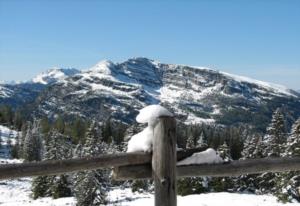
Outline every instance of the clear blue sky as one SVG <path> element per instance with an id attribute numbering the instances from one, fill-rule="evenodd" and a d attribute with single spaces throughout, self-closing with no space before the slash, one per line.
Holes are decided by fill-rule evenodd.
<path id="1" fill-rule="evenodd" d="M 247 76 L 258 79 L 282 84 L 292 88 L 300 89 L 300 0 L 268 0 L 206 1 L 187 0 L 177 1 L 108 0 L 104 1 L 88 0 L 0 0 L 0 80 L 25 80 L 46 69 L 54 66 L 86 69 L 104 58 L 119 62 L 131 57 L 142 56 L 158 60 L 162 62 L 206 66 L 219 70 Z"/>

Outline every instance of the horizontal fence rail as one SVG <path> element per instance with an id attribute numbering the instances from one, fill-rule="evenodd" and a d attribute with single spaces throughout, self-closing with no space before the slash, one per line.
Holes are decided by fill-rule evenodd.
<path id="1" fill-rule="evenodd" d="M 135 164 L 142 164 L 151 162 L 152 157 L 150 153 L 143 153 L 139 152 L 137 153 L 126 153 L 114 154 L 102 155 L 98 157 L 73 159 L 56 161 L 47 161 L 27 163 L 11 164 L 4 164 L 0 165 L 0 180 L 14 178 L 26 177 L 35 176 L 50 175 L 61 174 L 71 172 L 75 172 L 85 170 L 89 170 L 105 168 Z"/>
<path id="2" fill-rule="evenodd" d="M 132 153 L 123 153 L 102 155 L 97 157 L 85 158 L 81 158 L 65 160 L 55 161 L 47 161 L 27 163 L 9 164 L 0 164 L 0 180 L 24 177 L 28 177 L 48 175 L 53 175 L 74 172 L 85 170 L 91 170 L 105 168 L 109 168 L 130 165 L 137 165 L 144 164 L 151 165 L 152 157 L 151 153 L 136 152 Z M 201 152 L 207 148 L 196 148 L 193 149 L 178 151 L 177 158 L 179 160 L 181 160 L 192 155 L 192 154 L 196 152 Z"/>
<path id="3" fill-rule="evenodd" d="M 220 164 L 209 164 L 193 165 L 177 166 L 177 178 L 187 177 L 202 176 L 224 177 L 227 176 L 236 176 L 248 174 L 256 174 L 268 172 L 280 172 L 295 171 L 300 170 L 300 157 L 293 157 L 289 158 L 272 158 L 250 159 L 233 161 L 228 163 Z M 151 165 L 147 164 L 139 165 L 123 166 L 115 168 L 114 169 L 113 177 L 117 180 L 149 179 L 153 177 L 152 176 Z"/>

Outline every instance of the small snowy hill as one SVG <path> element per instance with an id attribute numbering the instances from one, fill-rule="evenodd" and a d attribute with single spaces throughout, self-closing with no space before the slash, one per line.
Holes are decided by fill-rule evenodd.
<path id="1" fill-rule="evenodd" d="M 80 72 L 80 71 L 73 68 L 69 69 L 59 68 L 54 68 L 47 70 L 47 71 L 40 74 L 33 78 L 32 81 L 34 83 L 46 84 L 50 84 L 56 82 L 62 81 L 66 78 L 74 75 Z"/>

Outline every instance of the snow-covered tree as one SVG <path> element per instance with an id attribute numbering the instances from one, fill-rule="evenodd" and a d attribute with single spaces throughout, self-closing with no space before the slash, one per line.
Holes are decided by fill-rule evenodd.
<path id="1" fill-rule="evenodd" d="M 197 194 L 210 191 L 209 190 L 208 187 L 208 183 L 209 179 L 205 177 L 190 177 L 186 178 L 183 178 L 178 180 L 177 184 L 178 188 L 178 194 L 181 195 Z M 187 140 L 186 144 L 186 148 L 190 149 L 195 148 L 199 146 L 203 146 L 203 142 L 199 138 L 197 142 L 194 137 L 191 135 L 190 135 Z"/>
<path id="2" fill-rule="evenodd" d="M 208 142 L 204 135 L 204 134 L 203 130 L 200 135 L 197 139 L 197 147 L 207 147 L 208 146 Z"/>
<path id="3" fill-rule="evenodd" d="M 41 158 L 42 150 L 42 140 L 39 122 L 37 121 L 35 121 L 32 126 L 30 123 L 27 128 L 26 136 L 25 136 L 23 148 L 23 158 L 27 161 L 40 161 L 42 157 Z"/>
<path id="4" fill-rule="evenodd" d="M 34 198 L 50 196 L 54 198 L 67 197 L 71 196 L 71 187 L 69 175 L 63 174 L 64 175 L 50 176 L 44 176 L 38 177 L 33 180 L 32 188 L 33 196 Z M 45 151 L 44 155 L 43 160 L 61 160 L 71 158 L 72 154 L 72 148 L 70 138 L 60 133 L 55 129 L 50 131 L 49 136 L 47 139 L 48 140 L 45 144 Z"/>
<path id="5" fill-rule="evenodd" d="M 282 173 L 278 175 L 277 182 L 277 190 L 276 194 L 280 200 L 285 201 L 291 201 L 295 199 L 300 202 L 300 172 L 298 171 L 291 171 L 293 172 Z M 300 118 L 293 124 L 292 128 L 291 133 L 287 141 L 285 153 L 281 156 L 295 157 L 293 156 L 300 156 Z"/>
<path id="6" fill-rule="evenodd" d="M 286 135 L 287 137 L 285 126 L 285 122 L 284 117 L 279 108 L 274 113 L 272 117 L 271 123 L 267 129 L 267 133 L 264 138 L 264 142 L 259 145 L 259 147 L 264 146 L 262 152 L 263 157 L 281 157 L 284 152 L 284 145 L 286 141 Z M 257 177 L 257 179 L 259 187 L 259 191 L 262 193 L 275 193 L 277 189 L 277 185 L 278 183 L 277 179 L 279 178 L 280 174 L 276 173 L 263 173 Z"/>
<path id="7" fill-rule="evenodd" d="M 271 123 L 267 129 L 267 134 L 264 139 L 264 140 L 267 144 L 267 146 L 265 150 L 265 156 L 270 156 L 279 157 L 283 151 L 283 145 L 286 141 L 286 135 L 285 122 L 284 117 L 279 108 L 274 113 L 272 117 Z"/>
<path id="8" fill-rule="evenodd" d="M 2 146 L 2 131 L 0 129 L 0 149 Z"/>
<path id="9" fill-rule="evenodd" d="M 106 203 L 106 197 L 108 181 L 108 175 L 107 171 L 103 170 L 94 170 L 92 171 L 85 171 L 77 173 L 74 178 L 74 183 L 73 188 L 75 196 L 77 200 L 77 205 L 81 206 L 100 205 Z M 104 153 L 105 149 L 106 149 L 107 145 L 103 140 L 101 134 L 101 130 L 94 121 L 86 132 L 85 142 L 83 146 L 78 147 L 77 152 L 80 152 L 82 154 L 77 154 L 78 156 L 91 157 Z"/>
<path id="10" fill-rule="evenodd" d="M 243 159 L 256 158 L 263 156 L 258 154 L 261 152 L 262 153 L 264 152 L 260 150 L 264 149 L 259 147 L 263 146 L 264 145 L 259 145 L 262 141 L 262 137 L 258 134 L 254 134 L 256 135 L 252 135 L 247 138 L 244 143 L 244 147 L 242 153 L 242 157 Z"/>
<path id="11" fill-rule="evenodd" d="M 208 184 L 210 191 L 218 192 L 227 191 L 233 188 L 234 184 L 233 182 L 233 178 L 229 177 L 212 177 L 208 183 Z M 225 141 L 222 145 L 220 145 L 217 151 L 217 152 L 222 159 L 226 162 L 232 161 L 232 159 L 230 149 L 228 145 L 227 145 Z"/>
<path id="12" fill-rule="evenodd" d="M 223 145 L 220 146 L 217 151 L 220 157 L 226 162 L 232 161 L 232 159 L 230 153 L 230 149 L 228 145 L 227 146 L 226 142 L 224 142 Z"/>

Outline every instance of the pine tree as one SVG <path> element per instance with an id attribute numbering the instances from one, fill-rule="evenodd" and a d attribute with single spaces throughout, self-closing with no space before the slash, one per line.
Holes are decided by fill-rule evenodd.
<path id="1" fill-rule="evenodd" d="M 242 158 L 245 159 L 253 158 L 257 158 L 257 156 L 256 152 L 259 152 L 260 148 L 258 148 L 258 144 L 260 143 L 262 138 L 257 134 L 256 134 L 252 136 L 249 136 L 246 140 L 244 144 L 244 147 L 242 153 Z"/>
<path id="2" fill-rule="evenodd" d="M 106 195 L 108 183 L 108 173 L 104 170 L 95 170 L 93 171 L 86 171 L 80 172 L 75 175 L 75 179 L 73 189 L 74 187 L 74 193 L 77 200 L 77 205 L 82 206 L 88 206 L 106 204 Z M 85 142 L 81 149 L 79 146 L 77 151 L 82 152 L 77 156 L 81 155 L 85 157 L 92 157 L 104 153 L 105 149 L 107 145 L 103 140 L 101 135 L 101 131 L 94 121 L 87 131 L 86 134 Z"/>
<path id="3" fill-rule="evenodd" d="M 15 136 L 15 143 L 12 147 L 11 154 L 12 157 L 17 159 L 21 158 L 19 157 L 20 143 L 20 137 L 21 139 L 20 134 L 18 131 L 16 138 Z M 1 138 L 1 133 L 0 136 Z"/>
<path id="4" fill-rule="evenodd" d="M 197 194 L 210 191 L 208 189 L 208 178 L 198 177 L 188 177 L 190 178 L 185 178 L 179 179 L 177 183 L 178 189 L 178 194 L 181 195 Z M 197 145 L 202 146 L 203 142 L 201 141 L 195 141 L 194 137 L 191 135 L 190 135 L 187 140 L 186 144 L 186 148 L 190 149 L 199 146 Z"/>
<path id="5" fill-rule="evenodd" d="M 267 129 L 267 135 L 266 135 L 264 140 L 267 144 L 266 151 L 266 156 L 268 156 L 279 157 L 282 152 L 283 152 L 283 148 L 282 146 L 286 141 L 286 134 L 284 117 L 279 108 L 274 113 L 272 117 L 272 121 Z"/>
<path id="6" fill-rule="evenodd" d="M 31 124 L 30 122 L 26 122 L 26 123 L 22 125 L 21 129 L 21 133 L 19 137 L 19 148 L 17 152 L 18 152 L 18 157 L 24 159 L 24 147 L 25 139 L 27 132 L 28 125 L 29 127 Z"/>
<path id="7" fill-rule="evenodd" d="M 284 145 L 286 141 L 286 137 L 285 122 L 284 117 L 279 108 L 274 113 L 272 117 L 271 123 L 267 129 L 267 133 L 264 139 L 265 147 L 263 154 L 263 157 L 281 157 L 284 152 Z M 257 177 L 260 192 L 265 193 L 275 193 L 277 189 L 278 182 L 278 178 L 280 178 L 280 174 L 276 173 L 264 173 L 260 175 Z"/>
<path id="8" fill-rule="evenodd" d="M 2 146 L 2 131 L 0 129 L 0 150 Z"/>
<path id="9" fill-rule="evenodd" d="M 23 158 L 27 161 L 40 161 L 41 159 L 42 145 L 41 130 L 40 132 L 39 122 L 37 121 L 35 121 L 33 125 L 34 126 L 28 125 L 27 131 L 24 142 L 23 149 Z"/>
<path id="10" fill-rule="evenodd" d="M 197 147 L 208 147 L 208 142 L 204 135 L 204 134 L 203 130 L 197 140 Z"/>
<path id="11" fill-rule="evenodd" d="M 230 177 L 214 177 L 209 181 L 208 185 L 211 191 L 218 192 L 227 191 L 231 189 L 233 189 L 234 185 L 233 179 Z M 227 145 L 225 141 L 218 149 L 217 152 L 222 159 L 226 162 L 228 162 L 232 161 L 232 159 L 230 149 L 228 145 Z"/>
<path id="12" fill-rule="evenodd" d="M 189 136 L 186 143 L 186 148 L 188 149 L 195 148 L 195 140 L 193 136 Z"/>
<path id="13" fill-rule="evenodd" d="M 262 136 L 256 134 L 253 136 L 249 136 L 246 140 L 244 144 L 244 148 L 242 154 L 242 158 L 245 159 L 262 158 L 264 152 L 265 144 L 262 139 Z M 250 174 L 246 175 L 242 175 L 237 178 L 234 179 L 235 185 L 235 191 L 242 192 L 250 192 L 254 193 L 257 189 L 259 189 L 257 174 Z"/>
<path id="14" fill-rule="evenodd" d="M 51 196 L 51 194 L 50 189 L 49 189 L 51 185 L 50 184 L 52 177 L 46 176 L 39 176 L 35 178 L 34 178 L 32 182 L 31 189 L 33 196 L 32 194 L 33 199 L 36 199 L 40 197 L 46 197 Z"/>
<path id="15" fill-rule="evenodd" d="M 230 153 L 230 149 L 228 145 L 227 146 L 226 142 L 223 142 L 225 143 L 218 148 L 218 153 L 221 158 L 226 162 L 232 161 L 231 155 Z"/>
<path id="16" fill-rule="evenodd" d="M 50 196 L 54 198 L 68 197 L 72 195 L 71 189 L 71 185 L 69 179 L 69 175 L 63 174 L 64 175 L 50 176 L 42 176 L 38 177 L 33 180 L 32 188 L 33 196 L 35 199 L 39 197 L 45 197 Z M 50 131 L 49 136 L 47 139 L 48 140 L 45 144 L 45 151 L 43 160 L 62 160 L 71 158 L 72 154 L 72 147 L 70 142 L 70 138 L 66 136 L 61 134 L 55 129 Z"/>
<path id="17" fill-rule="evenodd" d="M 293 172 L 282 173 L 278 175 L 277 182 L 277 189 L 276 194 L 278 198 L 282 201 L 286 202 L 291 201 L 295 198 L 299 203 L 300 201 L 300 172 L 298 171 L 291 171 Z M 282 156 L 294 157 L 295 156 L 300 156 L 300 118 L 293 124 L 292 128 L 291 133 L 288 139 L 285 152 Z"/>

